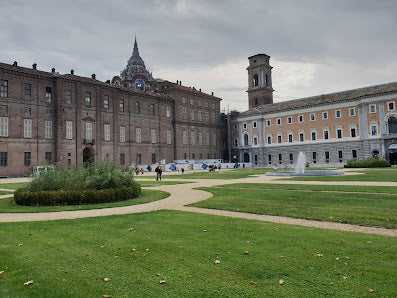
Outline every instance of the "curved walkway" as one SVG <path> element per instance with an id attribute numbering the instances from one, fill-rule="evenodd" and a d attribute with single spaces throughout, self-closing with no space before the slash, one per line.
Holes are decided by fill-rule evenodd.
<path id="1" fill-rule="evenodd" d="M 278 216 L 261 215 L 248 213 L 190 207 L 185 206 L 196 202 L 208 199 L 212 194 L 205 191 L 193 189 L 199 187 L 210 187 L 218 185 L 237 183 L 253 183 L 296 184 L 329 185 L 356 185 L 397 186 L 396 182 L 349 182 L 345 181 L 341 182 L 305 181 L 291 181 L 275 180 L 281 178 L 272 176 L 259 175 L 247 178 L 222 180 L 220 179 L 213 180 L 205 179 L 183 179 L 194 183 L 170 185 L 165 185 L 147 188 L 149 189 L 166 191 L 170 193 L 170 196 L 161 200 L 139 205 L 99 209 L 55 212 L 31 213 L 0 213 L 0 222 L 11 222 L 40 221 L 66 219 L 71 219 L 137 213 L 161 210 L 176 210 L 188 212 L 194 212 L 255 220 L 294 225 L 326 229 L 374 234 L 397 237 L 397 229 L 392 229 L 373 227 L 367 227 L 356 225 L 300 219 Z"/>

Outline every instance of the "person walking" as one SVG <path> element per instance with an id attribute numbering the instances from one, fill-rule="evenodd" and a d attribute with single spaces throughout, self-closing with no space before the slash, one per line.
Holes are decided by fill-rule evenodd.
<path id="1" fill-rule="evenodd" d="M 162 170 L 161 169 L 158 165 L 155 170 L 155 171 L 157 175 L 156 177 L 156 181 L 161 181 Z"/>

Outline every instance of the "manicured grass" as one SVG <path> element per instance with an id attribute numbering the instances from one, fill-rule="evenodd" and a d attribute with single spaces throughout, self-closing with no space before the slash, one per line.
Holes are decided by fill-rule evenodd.
<path id="1" fill-rule="evenodd" d="M 113 297 L 257 297 L 275 296 L 280 297 L 353 297 L 393 297 L 397 291 L 397 262 L 395 256 L 397 243 L 395 238 L 267 223 L 255 221 L 173 211 L 161 211 L 150 213 L 59 221 L 0 224 L 1 241 L 0 246 L 0 269 L 5 271 L 0 279 L 0 297 L 102 297 L 106 295 Z M 32 285 L 23 286 L 29 280 L 35 281 Z M 279 285 L 279 280 L 284 280 L 284 285 Z M 111 279 L 105 283 L 104 278 Z"/>
<path id="2" fill-rule="evenodd" d="M 135 181 L 143 187 L 151 187 L 165 185 L 170 185 L 183 184 L 190 183 L 192 182 L 184 181 L 145 181 L 139 180 L 141 181 L 136 180 Z"/>
<path id="3" fill-rule="evenodd" d="M 368 169 L 353 171 L 349 171 L 352 172 L 364 173 L 365 174 L 353 175 L 331 176 L 304 177 L 296 177 L 290 178 L 291 180 L 306 181 L 376 181 L 393 182 L 397 182 L 397 170 L 396 166 L 391 168 L 373 169 Z"/>
<path id="4" fill-rule="evenodd" d="M 381 226 L 391 228 L 397 228 L 397 195 L 383 194 L 363 194 L 361 193 L 351 194 L 332 192 L 328 193 L 320 192 L 284 191 L 247 189 L 224 188 L 198 188 L 211 192 L 214 196 L 204 201 L 202 201 L 191 205 L 206 208 L 227 210 L 261 214 L 284 216 L 325 221 L 330 221 L 364 225 L 373 226 Z"/>
<path id="5" fill-rule="evenodd" d="M 215 187 L 224 188 L 222 187 L 231 188 L 248 188 L 265 189 L 288 190 L 298 190 L 319 191 L 354 192 L 382 193 L 386 193 L 397 194 L 397 186 L 367 186 L 345 185 L 308 185 L 280 184 L 275 184 L 253 183 L 233 183 L 235 184 L 220 185 Z"/>
<path id="6" fill-rule="evenodd" d="M 0 195 L 11 194 L 12 194 L 11 190 L 10 192 L 4 191 L 0 191 Z"/>
<path id="7" fill-rule="evenodd" d="M 142 190 L 142 195 L 139 197 L 134 199 L 123 201 L 111 203 L 95 204 L 79 205 L 57 206 L 23 206 L 14 204 L 13 198 L 0 199 L 0 213 L 17 213 L 40 212 L 68 211 L 80 210 L 99 209 L 106 208 L 127 206 L 147 203 L 158 200 L 163 199 L 169 196 L 169 193 L 161 191 L 153 190 Z"/>
<path id="8" fill-rule="evenodd" d="M 12 189 L 14 190 L 22 188 L 28 185 L 30 183 L 26 182 L 23 182 L 25 183 L 12 183 L 0 184 L 0 188 L 7 189 Z"/>

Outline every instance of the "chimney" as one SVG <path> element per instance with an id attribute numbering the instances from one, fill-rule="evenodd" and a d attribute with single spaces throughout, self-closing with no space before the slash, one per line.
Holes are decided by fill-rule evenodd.
<path id="1" fill-rule="evenodd" d="M 183 82 L 179 81 L 179 85 L 182 85 L 182 83 Z"/>
<path id="2" fill-rule="evenodd" d="M 211 95 L 214 96 L 214 92 L 211 92 Z"/>
<path id="3" fill-rule="evenodd" d="M 33 69 L 36 70 L 37 70 L 37 64 L 35 62 L 32 66 Z"/>
<path id="4" fill-rule="evenodd" d="M 110 80 L 107 80 L 106 83 L 109 84 L 110 84 Z"/>
<path id="5" fill-rule="evenodd" d="M 199 92 L 201 92 L 201 88 L 200 87 Z"/>
<path id="6" fill-rule="evenodd" d="M 74 75 L 74 71 L 75 70 L 71 69 L 70 74 L 73 75 Z"/>
<path id="7" fill-rule="evenodd" d="M 17 61 L 14 61 L 13 66 L 16 67 L 17 67 Z"/>
<path id="8" fill-rule="evenodd" d="M 51 72 L 54 73 L 55 73 L 55 68 L 52 68 Z"/>
<path id="9" fill-rule="evenodd" d="M 94 74 L 92 74 L 91 77 L 92 79 L 96 79 L 96 75 Z"/>
<path id="10" fill-rule="evenodd" d="M 179 80 L 178 81 L 177 79 L 176 84 L 179 85 Z"/>

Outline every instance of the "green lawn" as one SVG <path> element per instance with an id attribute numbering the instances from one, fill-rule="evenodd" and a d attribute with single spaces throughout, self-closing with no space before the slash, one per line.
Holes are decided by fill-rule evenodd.
<path id="1" fill-rule="evenodd" d="M 352 192 L 380 193 L 384 193 L 397 194 L 397 186 L 367 186 L 345 185 L 309 185 L 281 184 L 246 183 L 236 183 L 232 184 L 214 186 L 216 187 L 223 188 L 221 187 L 232 188 L 268 189 L 283 190 L 296 190 L 319 191 Z"/>
<path id="2" fill-rule="evenodd" d="M 0 188 L 5 189 L 11 189 L 15 190 L 26 186 L 28 183 L 29 182 L 26 182 L 22 183 L 12 183 L 0 184 Z"/>
<path id="3" fill-rule="evenodd" d="M 12 223 L 0 223 L 0 271 L 5 270 L 0 279 L 0 297 L 102 297 L 106 295 L 113 297 L 254 297 L 276 296 L 281 297 L 350 297 L 395 296 L 397 289 L 397 260 L 395 256 L 397 245 L 395 238 L 284 225 L 207 215 L 170 211 L 161 211 L 152 213 L 44 222 Z M 32 285 L 23 286 L 29 280 L 35 281 Z M 284 280 L 284 285 L 279 285 L 279 280 Z M 104 278 L 111 279 L 105 283 Z"/>
<path id="4" fill-rule="evenodd" d="M 0 191 L 0 195 L 10 194 L 14 193 L 10 191 L 11 192 L 5 191 Z"/>
<path id="5" fill-rule="evenodd" d="M 14 204 L 13 198 L 0 199 L 0 213 L 17 213 L 40 212 L 67 211 L 97 209 L 116 207 L 127 206 L 147 203 L 158 200 L 163 199 L 169 196 L 170 194 L 166 192 L 154 190 L 142 190 L 142 195 L 137 198 L 125 201 L 116 202 L 110 203 L 96 204 L 80 205 L 58 206 L 23 206 Z"/>
<path id="6" fill-rule="evenodd" d="M 324 221 L 330 221 L 364 225 L 373 226 L 381 226 L 391 228 L 397 228 L 397 195 L 383 194 L 342 193 L 334 192 L 325 193 L 320 192 L 287 191 L 248 189 L 224 188 L 198 188 L 211 192 L 214 196 L 204 201 L 202 201 L 191 205 L 206 208 L 227 210 L 270 215 L 275 215 Z"/>
<path id="7" fill-rule="evenodd" d="M 306 181 L 376 181 L 393 182 L 397 182 L 397 170 L 396 166 L 391 168 L 381 168 L 367 169 L 354 171 L 354 172 L 363 173 L 365 174 L 355 175 L 329 176 L 305 177 L 296 177 L 290 178 L 291 180 Z"/>

